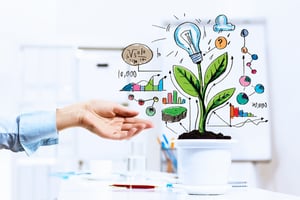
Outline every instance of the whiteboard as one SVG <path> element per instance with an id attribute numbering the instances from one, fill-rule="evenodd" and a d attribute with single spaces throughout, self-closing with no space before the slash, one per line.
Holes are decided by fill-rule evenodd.
<path id="1" fill-rule="evenodd" d="M 266 22 L 263 20 L 247 21 L 227 19 L 235 28 L 230 31 L 225 31 L 215 32 L 213 28 L 215 24 L 215 19 L 210 20 L 189 20 L 198 26 L 202 32 L 200 43 L 203 59 L 201 63 L 202 71 L 205 71 L 211 62 L 220 55 L 226 52 L 228 53 L 228 62 L 227 71 L 217 80 L 213 84 L 210 88 L 208 96 L 212 97 L 213 95 L 222 90 L 232 87 L 236 89 L 234 94 L 228 102 L 215 110 L 209 115 L 206 126 L 207 130 L 232 136 L 237 142 L 233 149 L 233 160 L 240 161 L 265 161 L 270 160 L 272 155 L 271 147 L 270 101 L 269 96 L 270 86 L 268 78 L 267 45 Z M 182 21 L 165 22 L 161 27 L 166 27 L 149 46 L 155 51 L 152 63 L 160 63 L 162 66 L 162 74 L 169 76 L 168 73 L 172 73 L 172 66 L 177 65 L 184 66 L 197 75 L 197 67 L 190 59 L 186 51 L 180 48 L 175 44 L 173 36 L 174 30 Z M 162 128 L 162 134 L 166 134 L 168 138 L 175 138 L 186 129 L 193 129 L 197 126 L 194 123 L 197 117 L 196 107 L 193 98 L 189 101 L 186 95 L 186 104 L 181 106 L 186 106 L 189 111 L 186 118 L 181 120 L 180 123 L 171 123 Z M 165 80 L 165 91 L 160 94 L 162 98 L 175 91 L 177 96 L 184 98 L 184 94 L 179 87 L 175 85 L 171 75 L 170 78 Z M 225 48 L 218 48 L 218 42 L 223 42 L 228 42 Z M 226 39 L 222 41 L 217 39 L 221 36 Z"/>

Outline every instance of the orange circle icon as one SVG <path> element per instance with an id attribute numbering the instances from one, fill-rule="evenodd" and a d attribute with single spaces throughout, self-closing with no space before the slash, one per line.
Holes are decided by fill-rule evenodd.
<path id="1" fill-rule="evenodd" d="M 215 44 L 216 48 L 220 49 L 224 49 L 227 45 L 227 39 L 225 37 L 221 36 L 220 36 L 215 40 Z"/>

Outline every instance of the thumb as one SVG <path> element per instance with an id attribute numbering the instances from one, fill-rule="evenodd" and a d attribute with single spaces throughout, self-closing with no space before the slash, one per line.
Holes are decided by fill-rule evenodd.
<path id="1" fill-rule="evenodd" d="M 114 109 L 114 111 L 117 116 L 128 117 L 133 117 L 138 115 L 140 113 L 136 111 L 128 108 L 124 106 L 120 105 L 117 105 Z"/>

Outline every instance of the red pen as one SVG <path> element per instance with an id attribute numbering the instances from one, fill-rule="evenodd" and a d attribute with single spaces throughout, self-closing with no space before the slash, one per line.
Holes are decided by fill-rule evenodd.
<path id="1" fill-rule="evenodd" d="M 151 185 L 143 185 L 137 184 L 139 185 L 135 184 L 113 184 L 110 186 L 119 187 L 124 187 L 130 189 L 130 188 L 133 189 L 153 189 L 157 186 Z"/>

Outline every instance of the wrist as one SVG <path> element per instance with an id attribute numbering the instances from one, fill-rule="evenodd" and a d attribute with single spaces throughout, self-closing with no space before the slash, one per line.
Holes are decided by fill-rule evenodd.
<path id="1" fill-rule="evenodd" d="M 57 130 L 59 131 L 67 128 L 74 127 L 78 125 L 83 115 L 84 110 L 83 108 L 82 110 L 80 105 L 73 105 L 71 106 L 70 106 L 59 108 L 56 109 L 56 122 Z"/>

